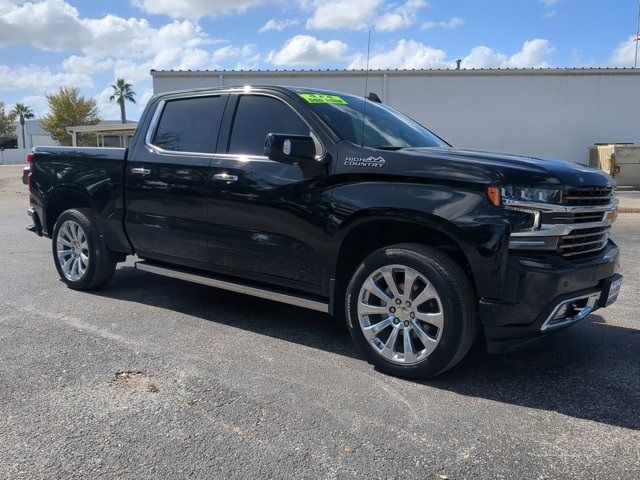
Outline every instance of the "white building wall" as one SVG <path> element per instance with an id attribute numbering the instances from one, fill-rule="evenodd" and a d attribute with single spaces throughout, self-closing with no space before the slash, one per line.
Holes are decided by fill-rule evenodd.
<path id="1" fill-rule="evenodd" d="M 3 151 L 0 151 L 0 165 L 5 165 L 26 164 L 26 158 L 31 149 L 23 149 L 19 148 L 17 149 L 7 149 Z"/>
<path id="2" fill-rule="evenodd" d="M 597 142 L 631 142 L 640 144 L 640 70 L 620 69 L 571 69 L 563 70 L 376 71 L 370 73 L 367 90 L 378 94 L 383 101 L 414 118 L 457 147 L 491 150 L 527 155 L 557 158 L 587 163 L 587 148 Z M 294 85 L 336 90 L 360 95 L 364 94 L 364 71 L 308 72 L 154 72 L 154 93 L 219 85 Z"/>

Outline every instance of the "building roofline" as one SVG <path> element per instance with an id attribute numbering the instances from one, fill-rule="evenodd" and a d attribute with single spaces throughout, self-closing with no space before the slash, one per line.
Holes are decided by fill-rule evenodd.
<path id="1" fill-rule="evenodd" d="M 107 132 L 111 133 L 116 132 L 127 132 L 134 131 L 139 123 L 137 122 L 128 122 L 124 124 L 102 124 L 79 126 L 71 126 L 66 128 L 67 132 L 71 134 L 74 130 L 77 133 L 94 133 Z"/>
<path id="2" fill-rule="evenodd" d="M 370 70 L 368 75 L 419 76 L 534 76 L 538 75 L 567 76 L 600 75 L 640 75 L 640 68 L 597 67 L 599 68 L 549 68 L 527 69 L 462 69 L 458 70 L 452 69 L 417 69 L 413 70 L 401 69 L 388 69 Z M 233 70 L 155 70 L 151 69 L 151 77 L 212 77 L 216 76 L 231 77 L 262 76 L 274 77 L 295 75 L 300 76 L 361 76 L 365 74 L 366 70 Z"/>

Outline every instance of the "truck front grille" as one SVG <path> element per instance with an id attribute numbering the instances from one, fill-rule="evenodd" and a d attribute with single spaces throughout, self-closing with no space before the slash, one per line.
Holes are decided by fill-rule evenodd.
<path id="1" fill-rule="evenodd" d="M 601 222 L 606 214 L 602 211 L 596 211 L 594 212 L 544 212 L 541 217 L 542 224 L 569 224 L 580 223 Z"/>
<path id="2" fill-rule="evenodd" d="M 612 196 L 612 187 L 596 186 L 590 187 L 576 187 L 569 190 L 563 195 L 563 204 L 570 206 L 598 206 L 607 205 L 610 203 Z"/>
<path id="3" fill-rule="evenodd" d="M 593 228 L 577 228 L 572 230 L 570 234 L 560 237 L 558 244 L 558 253 L 564 257 L 576 258 L 583 255 L 594 253 L 604 248 L 607 243 L 609 227 L 597 227 Z"/>

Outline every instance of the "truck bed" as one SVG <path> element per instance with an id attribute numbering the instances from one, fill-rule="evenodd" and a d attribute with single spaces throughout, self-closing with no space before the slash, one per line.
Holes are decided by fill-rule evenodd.
<path id="1" fill-rule="evenodd" d="M 84 205 L 93 208 L 100 217 L 107 242 L 116 251 L 130 250 L 123 227 L 124 211 L 124 191 L 123 186 L 124 172 L 127 148 L 64 147 L 35 147 L 32 168 L 32 177 L 31 204 L 42 226 L 42 234 L 50 236 L 53 226 L 51 218 L 56 218 L 57 203 L 62 199 L 74 196 L 81 198 Z"/>

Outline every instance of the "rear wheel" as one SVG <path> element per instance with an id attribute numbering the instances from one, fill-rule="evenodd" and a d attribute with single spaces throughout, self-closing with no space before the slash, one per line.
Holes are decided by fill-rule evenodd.
<path id="1" fill-rule="evenodd" d="M 71 209 L 62 213 L 57 220 L 53 230 L 52 245 L 54 261 L 61 279 L 71 288 L 81 290 L 87 290 L 101 287 L 109 281 L 113 275 L 117 261 L 114 255 L 108 248 L 99 232 L 95 215 L 90 209 Z"/>
<path id="2" fill-rule="evenodd" d="M 477 331 L 477 322 L 473 289 L 467 276 L 457 263 L 439 250 L 419 244 L 403 244 L 383 248 L 369 255 L 355 272 L 347 289 L 346 304 L 347 323 L 354 342 L 373 364 L 386 373 L 409 378 L 422 378 L 435 375 L 449 369 L 461 360 L 470 349 Z"/>

